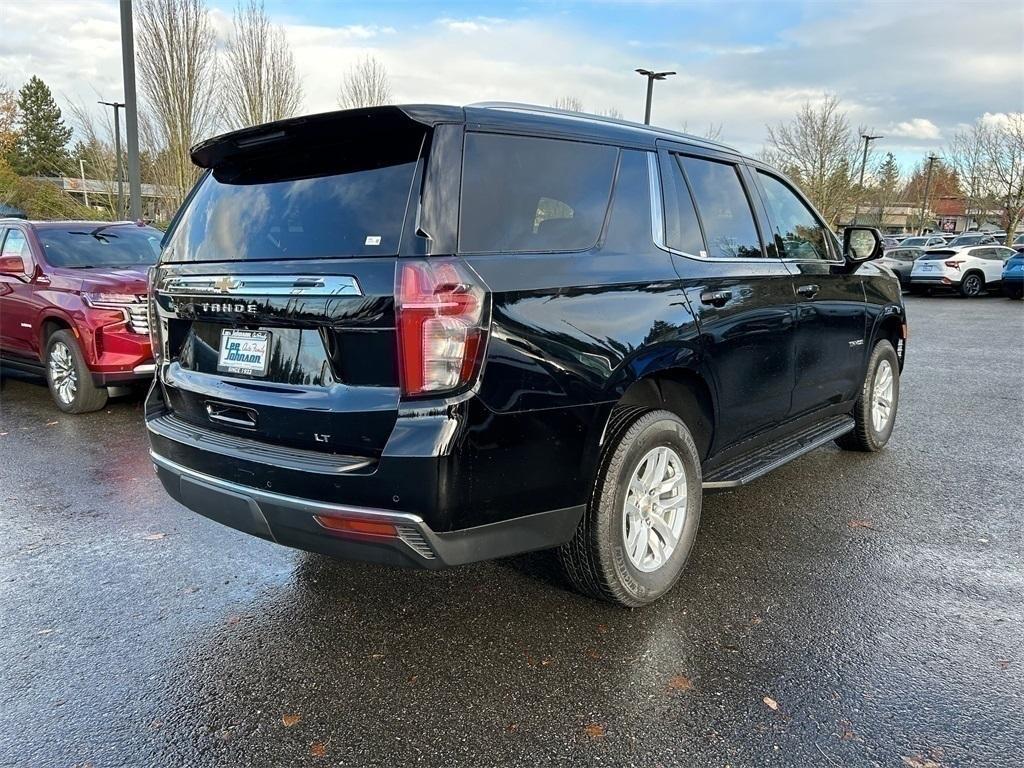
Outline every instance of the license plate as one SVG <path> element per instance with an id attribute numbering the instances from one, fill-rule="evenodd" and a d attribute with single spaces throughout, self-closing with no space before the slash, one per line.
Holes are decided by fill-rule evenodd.
<path id="1" fill-rule="evenodd" d="M 932 265 L 922 265 L 922 271 L 930 271 L 936 268 Z"/>
<path id="2" fill-rule="evenodd" d="M 222 330 L 218 363 L 218 370 L 223 372 L 248 375 L 263 376 L 267 371 L 269 354 L 270 333 L 265 331 Z"/>

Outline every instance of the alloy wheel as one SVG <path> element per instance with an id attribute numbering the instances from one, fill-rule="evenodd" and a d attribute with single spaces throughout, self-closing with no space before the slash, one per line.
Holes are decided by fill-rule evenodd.
<path id="1" fill-rule="evenodd" d="M 881 433 L 887 425 L 891 416 L 893 408 L 894 376 L 893 369 L 889 360 L 882 359 L 876 370 L 872 387 L 872 401 L 871 412 L 872 424 L 876 433 Z"/>
<path id="2" fill-rule="evenodd" d="M 964 278 L 963 287 L 964 294 L 971 297 L 979 295 L 981 291 L 981 283 L 980 278 L 976 275 L 970 275 Z"/>
<path id="3" fill-rule="evenodd" d="M 78 385 L 77 373 L 71 351 L 64 342 L 57 342 L 51 347 L 48 365 L 51 383 L 55 392 L 62 403 L 69 405 L 74 401 Z"/>
<path id="4" fill-rule="evenodd" d="M 648 452 L 639 462 L 631 474 L 623 511 L 622 533 L 626 554 L 633 567 L 642 572 L 653 572 L 663 566 L 672 555 L 678 544 L 687 517 L 687 484 L 683 461 L 676 451 L 666 446 L 660 446 Z"/>

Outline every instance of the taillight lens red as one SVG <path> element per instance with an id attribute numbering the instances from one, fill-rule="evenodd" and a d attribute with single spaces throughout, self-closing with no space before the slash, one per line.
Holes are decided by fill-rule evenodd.
<path id="1" fill-rule="evenodd" d="M 964 260 L 947 260 L 943 263 L 948 267 L 954 268 L 959 271 L 960 267 Z"/>
<path id="2" fill-rule="evenodd" d="M 470 383 L 477 370 L 483 347 L 487 318 L 486 293 L 478 277 L 465 265 L 453 259 L 407 260 L 398 261 L 396 273 L 396 305 L 401 387 L 403 394 L 411 396 L 452 391 Z"/>

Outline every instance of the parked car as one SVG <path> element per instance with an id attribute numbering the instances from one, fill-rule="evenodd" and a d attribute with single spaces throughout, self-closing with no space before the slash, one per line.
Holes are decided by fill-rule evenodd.
<path id="1" fill-rule="evenodd" d="M 772 168 L 718 143 L 620 121 L 511 105 L 377 107 L 297 118 L 220 136 L 194 147 L 191 158 L 206 171 L 168 232 L 152 290 L 159 372 L 145 409 L 153 459 L 167 492 L 195 511 L 237 529 L 287 545 L 347 558 L 433 569 L 556 546 L 569 577 L 581 591 L 627 606 L 644 605 L 664 594 L 678 578 L 694 544 L 704 492 L 735 488 L 828 441 L 852 450 L 877 451 L 890 439 L 898 402 L 907 326 L 897 280 L 872 261 L 881 253 L 878 230 L 850 227 L 839 243 L 796 186 Z"/>
<path id="2" fill-rule="evenodd" d="M 901 247 L 885 251 L 883 256 L 878 259 L 878 264 L 891 269 L 898 279 L 902 290 L 909 290 L 911 273 L 915 261 L 924 252 L 924 248 Z"/>
<path id="3" fill-rule="evenodd" d="M 929 292 L 942 289 L 958 291 L 963 297 L 975 297 L 987 290 L 998 290 L 1001 283 L 1004 262 L 1015 253 L 1012 249 L 1000 246 L 984 246 L 980 247 L 952 247 L 928 250 L 915 261 L 911 275 L 911 291 L 916 292 Z"/>
<path id="4" fill-rule="evenodd" d="M 1004 262 L 1001 278 L 1003 292 L 1012 299 L 1021 299 L 1024 295 L 1024 243 L 1014 249 L 1015 253 Z"/>
<path id="5" fill-rule="evenodd" d="M 899 247 L 900 243 L 899 239 L 891 236 L 885 236 L 882 241 L 883 251 L 887 251 L 893 248 Z"/>
<path id="6" fill-rule="evenodd" d="M 1024 245 L 1024 234 L 1019 234 L 1014 238 L 1013 242 L 1013 246 Z"/>
<path id="7" fill-rule="evenodd" d="M 956 248 L 978 245 L 986 245 L 990 244 L 995 245 L 999 242 L 995 237 L 988 233 L 976 232 L 970 232 L 959 235 L 947 243 L 947 247 Z"/>
<path id="8" fill-rule="evenodd" d="M 900 244 L 901 247 L 911 247 L 928 248 L 942 246 L 946 244 L 945 239 L 937 235 L 928 235 L 926 236 L 917 236 L 905 238 Z"/>
<path id="9" fill-rule="evenodd" d="M 46 222 L 9 219 L 0 221 L 0 355 L 3 365 L 45 376 L 57 407 L 70 414 L 98 410 L 106 404 L 110 385 L 123 385 L 150 378 L 154 368 L 147 316 L 147 270 L 156 263 L 161 235 L 157 229 L 128 222 Z"/>

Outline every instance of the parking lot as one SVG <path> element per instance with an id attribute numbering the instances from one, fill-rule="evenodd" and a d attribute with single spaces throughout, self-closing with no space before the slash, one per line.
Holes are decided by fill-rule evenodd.
<path id="1" fill-rule="evenodd" d="M 875 456 L 820 449 L 742 490 L 707 498 L 694 556 L 677 589 L 642 612 L 615 609 L 567 591 L 548 553 L 434 573 L 403 571 L 334 561 L 270 544 L 202 519 L 169 500 L 151 470 L 138 396 L 115 400 L 99 413 L 74 418 L 56 411 L 42 382 L 7 375 L 0 397 L 0 491 L 4 532 L 0 552 L 0 763 L 6 766 L 323 765 L 1006 766 L 1024 763 L 1024 506 L 1024 306 L 1005 299 L 907 298 L 911 334 L 896 429 L 889 447 Z"/>

